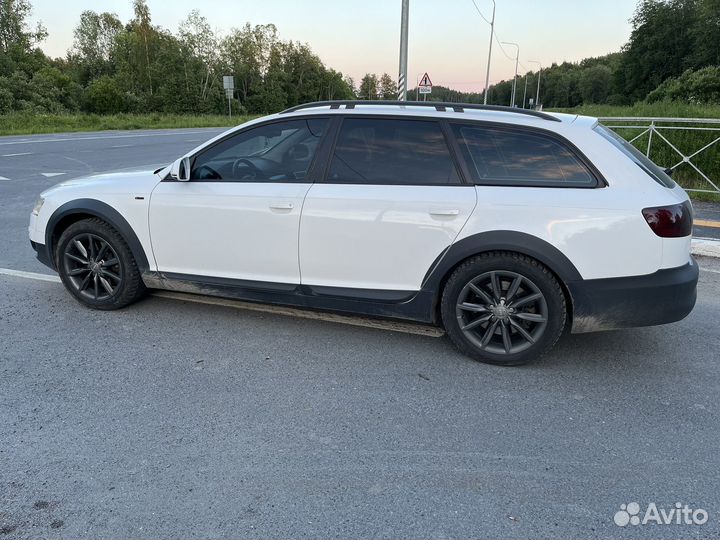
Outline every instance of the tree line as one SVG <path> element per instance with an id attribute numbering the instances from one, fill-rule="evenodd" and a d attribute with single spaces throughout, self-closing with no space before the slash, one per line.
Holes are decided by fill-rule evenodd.
<path id="1" fill-rule="evenodd" d="M 125 24 L 113 13 L 84 11 L 74 31 L 74 44 L 65 58 L 50 59 L 37 46 L 48 35 L 44 27 L 29 28 L 27 20 L 31 12 L 30 0 L 0 0 L 0 114 L 16 111 L 39 113 L 87 112 L 104 114 L 121 112 L 136 113 L 160 112 L 205 114 L 226 112 L 228 105 L 222 82 L 222 75 L 234 75 L 236 91 L 233 106 L 237 112 L 268 113 L 303 102 L 328 99 L 347 99 L 355 97 L 351 82 L 339 72 L 325 66 L 306 44 L 279 39 L 276 27 L 271 24 L 235 28 L 223 37 L 216 35 L 207 20 L 196 11 L 191 12 L 175 33 L 154 24 L 146 0 L 133 0 L 134 18 Z"/>
<path id="2" fill-rule="evenodd" d="M 629 105 L 639 101 L 652 102 L 670 100 L 699 104 L 720 104 L 720 0 L 641 0 L 631 20 L 632 30 L 628 43 L 619 52 L 571 63 L 553 64 L 541 73 L 541 101 L 545 107 L 573 107 L 584 104 Z M 509 104 L 511 95 L 512 79 L 493 85 L 488 93 L 490 103 Z M 517 104 L 522 106 L 523 77 L 518 78 L 519 95 Z M 537 80 L 537 72 L 527 73 L 531 87 Z M 535 95 L 528 89 L 528 97 Z"/>
<path id="3" fill-rule="evenodd" d="M 47 37 L 47 30 L 40 25 L 31 29 L 27 23 L 31 10 L 30 0 L 0 0 L 0 115 L 16 111 L 32 113 L 181 113 L 198 114 L 225 113 L 228 107 L 221 76 L 235 76 L 234 112 L 269 113 L 304 102 L 329 99 L 396 99 L 397 84 L 389 74 L 366 74 L 356 87 L 355 81 L 324 65 L 306 44 L 280 39 L 275 25 L 245 25 L 219 37 L 199 11 L 192 11 L 174 33 L 153 23 L 146 0 L 133 0 L 133 18 L 124 24 L 114 13 L 84 11 L 74 31 L 74 43 L 65 58 L 49 59 L 37 45 Z M 694 103 L 720 103 L 720 0 L 641 0 L 631 21 L 632 31 L 628 43 L 618 52 L 577 62 L 555 63 L 542 71 L 540 95 L 544 107 L 573 107 L 584 104 L 626 105 L 639 101 L 673 100 Z M 436 85 L 428 99 L 457 102 L 483 102 L 483 92 L 467 93 Z M 538 73 L 531 71 L 517 79 L 516 104 L 528 106 L 529 98 L 534 97 Z M 488 103 L 509 105 L 513 79 L 490 86 Z M 423 98 L 410 88 L 407 99 Z"/>

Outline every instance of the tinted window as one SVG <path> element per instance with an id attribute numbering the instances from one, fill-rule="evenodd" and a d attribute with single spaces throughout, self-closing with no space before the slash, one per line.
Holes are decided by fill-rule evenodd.
<path id="1" fill-rule="evenodd" d="M 573 186 L 595 186 L 596 181 L 593 175 L 565 145 L 551 137 L 526 131 L 473 125 L 454 124 L 453 129 L 474 181 L 478 183 L 539 185 L 558 184 Z"/>
<path id="2" fill-rule="evenodd" d="M 243 131 L 224 140 L 198 155 L 193 162 L 191 170 L 191 179 L 198 181 L 221 181 L 225 180 L 255 182 L 301 182 L 305 181 L 320 139 L 327 124 L 327 118 L 313 119 L 271 123 Z"/>
<path id="3" fill-rule="evenodd" d="M 616 133 L 602 125 L 599 125 L 594 129 L 647 173 L 652 178 L 658 183 L 669 188 L 673 188 L 676 184 L 668 174 L 662 168 L 658 166 L 644 154 L 630 143 Z"/>
<path id="4" fill-rule="evenodd" d="M 328 182 L 379 184 L 457 184 L 459 180 L 455 166 L 451 158 L 441 127 L 437 122 L 427 121 L 380 119 L 347 118 L 343 121 L 330 167 Z"/>

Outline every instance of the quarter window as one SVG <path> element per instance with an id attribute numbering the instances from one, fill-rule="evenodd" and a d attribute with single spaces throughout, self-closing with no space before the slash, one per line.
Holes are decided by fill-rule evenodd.
<path id="1" fill-rule="evenodd" d="M 442 185 L 459 183 L 459 178 L 441 127 L 436 121 L 359 118 L 345 118 L 341 127 L 329 170 L 328 182 L 336 183 L 387 184 Z"/>
<path id="2" fill-rule="evenodd" d="M 538 185 L 553 185 L 582 187 L 595 186 L 597 182 L 594 176 L 588 169 L 568 147 L 552 137 L 537 133 L 526 131 L 475 125 L 454 124 L 453 129 L 474 182 L 481 184 Z"/>
<path id="3" fill-rule="evenodd" d="M 191 180 L 198 181 L 292 182 L 306 182 L 307 175 L 321 137 L 327 124 L 327 118 L 316 118 L 270 123 L 243 131 L 212 146 L 195 157 L 191 169 Z"/>

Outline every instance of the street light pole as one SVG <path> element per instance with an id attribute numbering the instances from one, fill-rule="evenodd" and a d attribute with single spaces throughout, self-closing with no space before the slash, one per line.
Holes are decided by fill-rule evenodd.
<path id="1" fill-rule="evenodd" d="M 535 108 L 536 110 L 539 106 L 539 102 L 540 82 L 542 70 L 542 66 L 540 62 L 538 61 L 534 61 L 530 60 L 527 62 L 531 63 L 535 63 L 539 65 L 538 78 L 536 95 L 535 104 Z"/>
<path id="2" fill-rule="evenodd" d="M 408 37 L 409 15 L 409 0 L 402 0 L 401 29 L 400 55 L 399 68 L 398 91 L 398 100 L 403 101 L 407 101 L 407 74 L 408 52 Z"/>
<path id="3" fill-rule="evenodd" d="M 518 64 L 519 60 L 519 44 L 512 42 L 502 42 L 503 44 L 516 46 L 517 51 L 516 51 L 515 74 L 514 76 L 511 96 L 511 106 L 515 106 L 516 87 L 517 77 Z"/>
<path id="4" fill-rule="evenodd" d="M 524 110 L 526 103 L 526 99 L 528 80 L 528 74 L 526 73 L 524 79 L 525 77 L 525 81 L 523 97 L 522 107 Z"/>
<path id="5" fill-rule="evenodd" d="M 487 104 L 488 97 L 489 81 L 491 58 L 494 33 L 495 14 L 496 6 L 495 0 L 491 0 L 493 1 L 493 9 L 491 21 L 490 25 L 491 29 L 490 36 L 489 48 L 487 65 L 486 72 L 486 77 L 484 95 L 484 104 Z"/>

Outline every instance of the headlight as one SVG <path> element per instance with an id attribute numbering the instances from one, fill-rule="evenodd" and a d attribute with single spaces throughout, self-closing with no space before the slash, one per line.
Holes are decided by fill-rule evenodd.
<path id="1" fill-rule="evenodd" d="M 44 198 L 40 196 L 36 202 L 32 212 L 33 215 L 38 216 L 41 209 L 44 203 Z"/>

